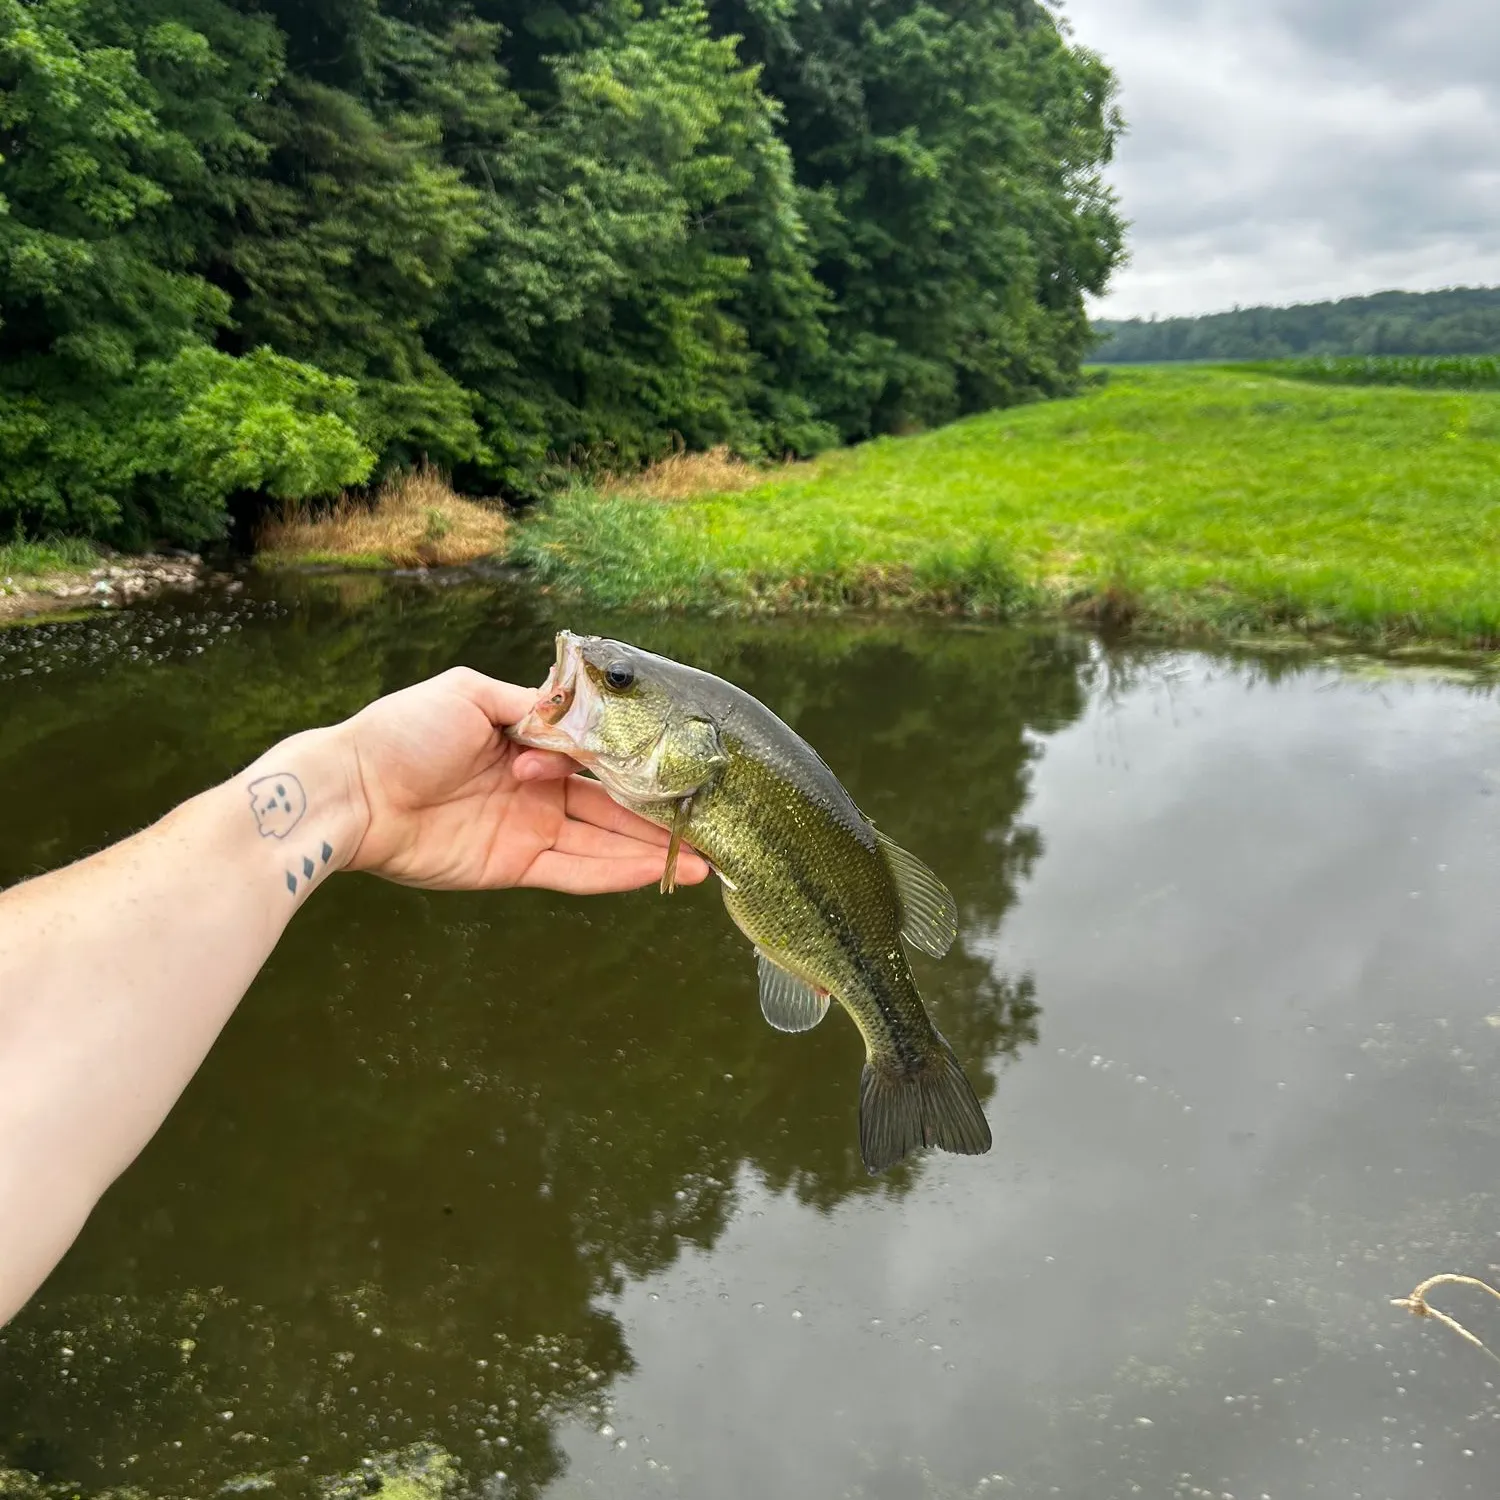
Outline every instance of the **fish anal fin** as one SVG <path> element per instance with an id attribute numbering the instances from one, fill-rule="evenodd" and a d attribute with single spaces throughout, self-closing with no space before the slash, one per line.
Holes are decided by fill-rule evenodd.
<path id="1" fill-rule="evenodd" d="M 909 1071 L 894 1063 L 876 1059 L 866 1061 L 860 1080 L 860 1148 L 865 1165 L 873 1175 L 883 1172 L 912 1152 L 933 1147 L 958 1154 L 981 1155 L 992 1147 L 992 1134 L 977 1098 L 963 1070 L 946 1043 L 940 1040 L 935 1050 L 921 1065 Z"/>
<path id="2" fill-rule="evenodd" d="M 958 932 L 957 905 L 951 893 L 924 863 L 875 829 L 876 840 L 894 880 L 901 908 L 902 935 L 914 947 L 936 958 L 944 957 Z"/>
<path id="3" fill-rule="evenodd" d="M 793 1033 L 811 1030 L 821 1022 L 830 1008 L 830 996 L 790 973 L 761 951 L 757 950 L 760 1004 L 765 1020 L 776 1030 Z"/>

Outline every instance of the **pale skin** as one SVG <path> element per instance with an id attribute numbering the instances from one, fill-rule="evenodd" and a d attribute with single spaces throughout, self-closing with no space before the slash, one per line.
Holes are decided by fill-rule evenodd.
<path id="1" fill-rule="evenodd" d="M 519 748 L 500 733 L 529 710 L 537 693 L 460 668 L 374 702 L 345 723 L 300 734 L 278 744 L 243 772 L 174 809 L 153 826 L 76 864 L 0 892 L 0 1325 L 19 1309 L 69 1247 L 99 1198 L 157 1130 L 299 907 L 334 873 L 356 870 L 427 889 L 468 890 L 531 886 L 580 895 L 624 891 L 658 882 L 665 867 L 668 833 L 619 807 L 560 753 Z M 698 883 L 710 873 L 702 858 L 684 848 L 677 864 L 677 884 Z"/>

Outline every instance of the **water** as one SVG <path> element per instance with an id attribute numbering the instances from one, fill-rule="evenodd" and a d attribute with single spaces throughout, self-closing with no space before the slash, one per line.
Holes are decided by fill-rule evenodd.
<path id="1" fill-rule="evenodd" d="M 426 895 L 355 876 L 335 881 L 303 911 L 165 1128 L 108 1196 L 50 1283 L 0 1339 L 0 1461 L 93 1490 L 127 1482 L 155 1495 L 304 1491 L 426 1442 L 457 1464 L 462 1489 L 485 1496 L 973 1496 L 1452 1497 L 1495 1493 L 1499 1364 L 1388 1303 L 1439 1269 L 1500 1275 L 1500 1216 L 1494 1198 L 1500 1052 L 1500 715 L 1494 697 L 1450 684 L 1188 655 L 1108 654 L 1076 636 L 952 627 L 561 621 L 512 586 L 407 587 L 355 580 L 305 583 L 0 635 L 0 881 L 8 882 L 121 836 L 288 733 L 459 660 L 525 682 L 542 678 L 555 625 L 611 628 L 734 677 L 781 711 L 826 755 L 871 817 L 934 864 L 959 897 L 963 934 L 948 960 L 916 962 L 933 1010 L 985 1097 L 997 1144 L 986 1159 L 933 1158 L 872 1183 L 855 1154 L 856 1035 L 841 1015 L 802 1038 L 774 1034 L 758 1016 L 751 958 L 712 890 L 574 901 L 541 893 Z M 1500 1306 L 1451 1287 L 1434 1297 L 1500 1346 Z"/>

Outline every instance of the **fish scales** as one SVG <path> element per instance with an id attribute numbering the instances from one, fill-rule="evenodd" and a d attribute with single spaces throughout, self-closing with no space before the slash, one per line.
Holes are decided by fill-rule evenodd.
<path id="1" fill-rule="evenodd" d="M 769 955 L 787 957 L 787 967 L 834 995 L 857 1019 L 870 1010 L 885 1024 L 868 1030 L 873 1048 L 914 1064 L 923 1052 L 916 1040 L 932 1030 L 899 940 L 900 916 L 890 888 L 890 878 L 871 831 L 841 789 L 821 807 L 835 817 L 810 820 L 804 793 L 780 770 L 773 754 L 731 756 L 729 766 L 690 817 L 685 836 L 728 882 L 725 901 L 741 930 Z"/>

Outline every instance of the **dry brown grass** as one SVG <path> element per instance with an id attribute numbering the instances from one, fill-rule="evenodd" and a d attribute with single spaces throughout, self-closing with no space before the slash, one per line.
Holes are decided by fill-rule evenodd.
<path id="1" fill-rule="evenodd" d="M 439 566 L 468 562 L 504 551 L 510 524 L 499 504 L 483 504 L 456 495 L 440 471 L 425 467 L 393 478 L 381 487 L 372 500 L 346 495 L 328 508 L 313 512 L 291 505 L 267 519 L 257 534 L 257 550 L 264 556 L 280 562 L 323 562 L 370 566 Z"/>
<path id="2" fill-rule="evenodd" d="M 612 476 L 598 482 L 595 488 L 603 495 L 650 499 L 666 502 L 682 501 L 706 495 L 743 491 L 778 475 L 778 467 L 755 465 L 733 454 L 728 447 L 721 446 L 704 452 L 676 452 L 636 473 Z"/>

